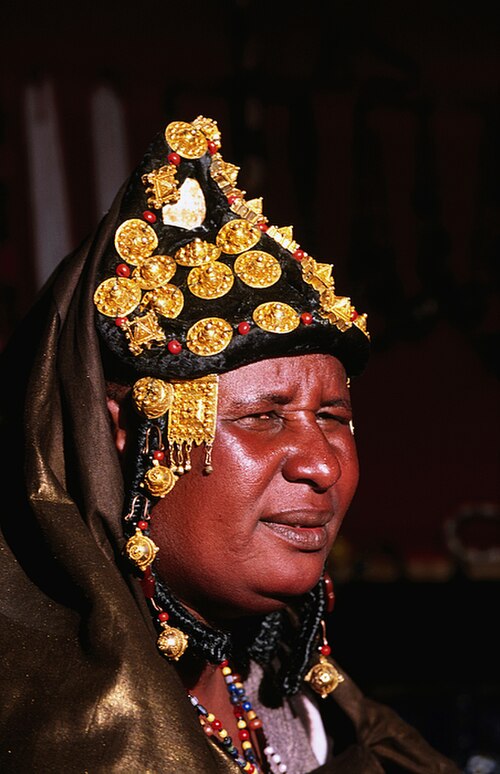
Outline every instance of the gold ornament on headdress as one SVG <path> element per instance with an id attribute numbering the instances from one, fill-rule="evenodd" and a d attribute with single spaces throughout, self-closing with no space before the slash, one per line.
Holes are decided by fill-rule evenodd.
<path id="1" fill-rule="evenodd" d="M 244 283 L 251 287 L 262 288 L 271 286 L 277 282 L 281 275 L 281 267 L 279 261 L 273 256 L 266 252 L 258 250 L 251 250 L 243 253 L 236 258 L 234 265 L 234 272 Z"/>
<path id="2" fill-rule="evenodd" d="M 195 159 L 200 158 L 207 152 L 207 140 L 204 134 L 191 124 L 185 122 L 177 121 L 169 124 L 166 129 L 165 134 L 166 139 L 173 151 L 177 153 L 182 157 L 188 159 Z"/>
<path id="3" fill-rule="evenodd" d="M 100 284 L 94 294 L 94 302 L 99 312 L 107 316 L 114 317 L 124 317 L 132 312 L 139 305 L 141 298 L 141 288 L 139 284 L 132 279 L 123 277 L 111 277 Z"/>
<path id="4" fill-rule="evenodd" d="M 127 220 L 119 226 L 116 232 L 114 241 L 116 250 L 122 259 L 132 264 L 138 264 L 151 255 L 158 246 L 158 238 L 153 228 L 148 223 L 136 218 Z"/>
<path id="5" fill-rule="evenodd" d="M 149 290 L 166 285 L 173 277 L 177 269 L 177 265 L 173 258 L 167 255 L 153 255 L 146 259 L 136 268 L 132 274 L 132 279 L 138 283 L 142 289 Z"/>
<path id="6" fill-rule="evenodd" d="M 143 377 L 136 381 L 132 390 L 132 397 L 136 407 L 139 412 L 149 419 L 158 418 L 166 413 L 169 409 L 173 401 L 174 395 L 174 389 L 171 384 L 161 379 L 152 377 Z"/>
<path id="7" fill-rule="evenodd" d="M 259 242 L 262 235 L 261 231 L 246 220 L 242 219 L 236 219 L 230 221 L 220 228 L 216 238 L 216 244 L 224 253 L 232 255 L 240 253 L 253 247 Z"/>
<path id="8" fill-rule="evenodd" d="M 179 200 L 180 196 L 176 175 L 176 165 L 168 164 L 152 171 L 142 176 L 142 182 L 146 187 L 145 192 L 148 197 L 147 200 L 148 206 L 154 209 L 159 209 L 166 204 L 174 204 Z"/>
<path id="9" fill-rule="evenodd" d="M 234 281 L 234 276 L 231 268 L 224 263 L 217 261 L 204 266 L 194 267 L 190 272 L 187 279 L 188 286 L 192 294 L 203 299 L 215 299 L 224 296 L 232 288 Z"/>
<path id="10" fill-rule="evenodd" d="M 144 294 L 142 301 L 142 306 L 152 308 L 158 315 L 172 319 L 176 318 L 182 310 L 184 305 L 184 297 L 182 291 L 176 286 L 171 283 L 155 289 Z"/>
<path id="11" fill-rule="evenodd" d="M 300 316 L 292 307 L 287 304 L 279 302 L 268 302 L 258 306 L 253 313 L 254 322 L 262 329 L 273 333 L 288 333 L 297 328 L 300 322 Z"/>
<path id="12" fill-rule="evenodd" d="M 159 326 L 156 314 L 152 309 L 143 315 L 132 320 L 124 320 L 121 326 L 129 342 L 129 349 L 135 355 L 140 355 L 144 349 L 150 349 L 153 344 L 163 344 L 166 339 L 163 329 Z"/>
<path id="13" fill-rule="evenodd" d="M 233 331 L 231 326 L 225 319 L 214 317 L 202 319 L 193 324 L 187 332 L 186 341 L 186 345 L 190 351 L 197 355 L 204 356 L 209 356 L 217 354 L 225 349 L 231 341 L 233 335 Z"/>
<path id="14" fill-rule="evenodd" d="M 195 239 L 177 250 L 174 257 L 176 262 L 180 265 L 190 267 L 199 266 L 216 261 L 219 257 L 221 253 L 220 248 L 213 244 L 204 241 L 199 238 Z"/>

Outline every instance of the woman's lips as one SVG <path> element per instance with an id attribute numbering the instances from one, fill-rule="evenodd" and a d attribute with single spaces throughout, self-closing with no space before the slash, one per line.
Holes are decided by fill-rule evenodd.
<path id="1" fill-rule="evenodd" d="M 332 517 L 331 512 L 324 512 L 294 511 L 273 515 L 261 520 L 262 525 L 272 531 L 274 535 L 300 550 L 305 551 L 318 551 L 324 549 L 328 543 L 328 536 L 327 525 Z"/>

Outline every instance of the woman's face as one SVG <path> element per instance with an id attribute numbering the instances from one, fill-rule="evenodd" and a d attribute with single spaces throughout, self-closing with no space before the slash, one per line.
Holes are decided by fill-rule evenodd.
<path id="1" fill-rule="evenodd" d="M 203 476 L 204 451 L 200 448 L 193 451 L 193 470 L 179 480 L 172 491 L 153 508 L 150 534 L 160 549 L 155 564 L 160 575 L 185 604 L 210 621 L 245 614 L 265 613 L 283 606 L 293 596 L 303 594 L 315 585 L 358 483 L 358 462 L 349 422 L 352 416 L 345 372 L 340 362 L 330 355 L 314 354 L 266 360 L 220 375 L 217 429 L 212 458 L 213 473 Z"/>

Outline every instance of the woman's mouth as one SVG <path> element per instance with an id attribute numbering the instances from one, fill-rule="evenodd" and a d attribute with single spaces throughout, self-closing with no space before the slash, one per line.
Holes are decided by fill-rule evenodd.
<path id="1" fill-rule="evenodd" d="M 328 533 L 327 526 L 332 517 L 332 513 L 323 511 L 293 511 L 278 514 L 262 519 L 260 523 L 266 528 L 272 531 L 275 536 L 302 551 L 314 552 L 324 549 L 328 544 Z"/>

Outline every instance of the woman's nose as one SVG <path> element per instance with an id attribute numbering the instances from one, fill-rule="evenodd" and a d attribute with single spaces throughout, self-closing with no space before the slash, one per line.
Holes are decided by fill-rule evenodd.
<path id="1" fill-rule="evenodd" d="M 341 474 L 341 467 L 338 452 L 334 443 L 329 441 L 314 419 L 290 431 L 290 437 L 285 460 L 282 469 L 283 475 L 289 482 L 306 483 L 317 491 L 326 491 L 337 482 Z"/>

